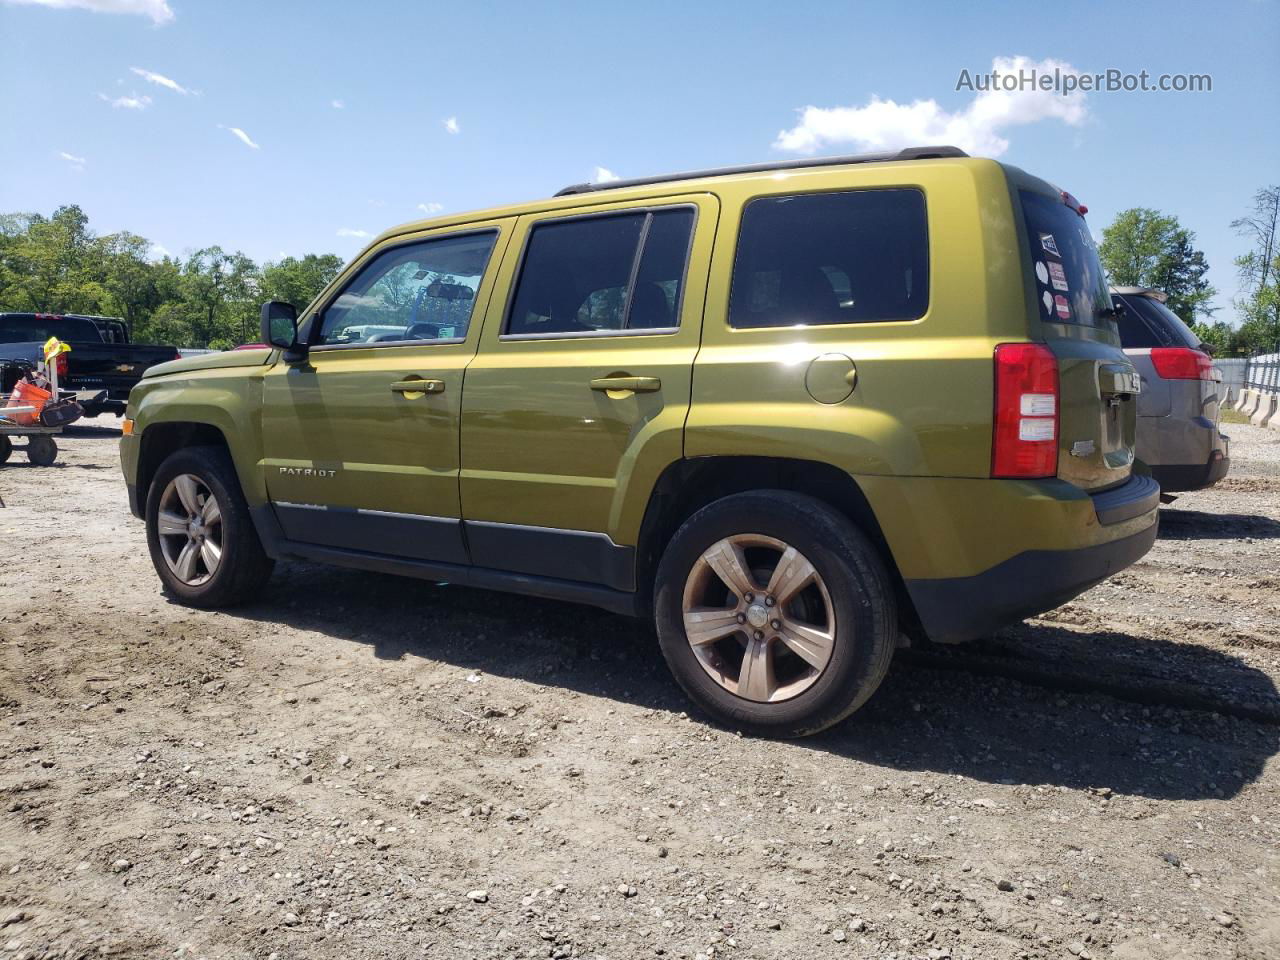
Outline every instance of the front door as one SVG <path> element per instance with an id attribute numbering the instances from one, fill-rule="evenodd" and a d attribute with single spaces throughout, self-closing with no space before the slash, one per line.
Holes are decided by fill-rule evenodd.
<path id="1" fill-rule="evenodd" d="M 493 285 L 492 274 L 513 219 L 392 239 L 364 255 L 307 325 L 309 358 L 296 364 L 280 363 L 265 377 L 263 415 L 264 463 L 268 493 L 288 541 L 426 561 L 465 563 L 467 559 L 461 532 L 458 483 L 459 422 L 464 370 L 476 352 L 481 316 Z"/>
<path id="2" fill-rule="evenodd" d="M 600 204 L 586 214 L 545 213 L 520 218 L 499 282 L 511 295 L 492 304 L 477 355 L 468 370 L 462 429 L 462 509 L 474 565 L 632 590 L 633 547 L 647 496 L 664 468 L 680 458 L 717 212 L 716 198 L 701 194 L 637 203 Z"/>

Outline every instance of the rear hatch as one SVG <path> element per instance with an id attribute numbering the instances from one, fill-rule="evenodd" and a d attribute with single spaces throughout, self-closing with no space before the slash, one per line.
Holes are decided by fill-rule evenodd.
<path id="1" fill-rule="evenodd" d="M 1121 308 L 1118 324 L 1123 349 L 1139 369 L 1143 383 L 1143 394 L 1139 402 L 1139 416 L 1165 417 L 1174 413 L 1173 390 L 1183 391 L 1179 396 L 1187 401 L 1179 405 L 1179 412 L 1186 410 L 1186 415 L 1203 417 L 1216 426 L 1220 419 L 1221 374 L 1215 368 L 1199 371 L 1193 367 L 1190 376 L 1180 369 L 1187 365 L 1175 362 L 1187 359 L 1181 352 L 1188 350 L 1210 356 L 1200 339 L 1169 307 L 1150 294 L 1126 292 L 1112 294 L 1113 303 Z M 1166 380 L 1160 369 L 1174 366 L 1178 375 Z M 1158 366 L 1159 359 L 1167 362 Z"/>
<path id="2" fill-rule="evenodd" d="M 1121 349 L 1106 278 L 1082 210 L 1074 198 L 1037 179 L 1010 170 L 1010 182 L 1025 232 L 1025 268 L 1042 338 L 1057 359 L 1060 385 L 1058 477 L 1083 489 L 1097 492 L 1128 480 L 1134 464 L 1136 431 L 1136 399 L 1140 386 L 1137 371 Z"/>

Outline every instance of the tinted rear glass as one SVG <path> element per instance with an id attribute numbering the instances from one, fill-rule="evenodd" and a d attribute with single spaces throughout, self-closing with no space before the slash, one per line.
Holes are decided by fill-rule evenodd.
<path id="1" fill-rule="evenodd" d="M 44 341 L 52 337 L 69 342 L 101 342 L 97 326 L 91 320 L 75 317 L 29 315 L 0 316 L 0 342 Z"/>
<path id="2" fill-rule="evenodd" d="M 546 221 L 532 227 L 505 333 L 519 335 L 561 335 L 671 329 L 678 326 L 681 291 L 695 218 L 694 209 L 683 207 Z"/>
<path id="3" fill-rule="evenodd" d="M 1101 324 L 1111 304 L 1106 279 L 1085 220 L 1059 199 L 1024 189 L 1020 194 L 1041 319 L 1047 322 L 1065 322 L 1087 324 Z"/>
<path id="4" fill-rule="evenodd" d="M 732 283 L 729 323 L 736 328 L 835 324 L 919 319 L 927 310 L 929 292 L 927 223 L 924 194 L 914 189 L 886 189 L 760 198 L 750 202 L 743 213 Z"/>
<path id="5" fill-rule="evenodd" d="M 1131 305 L 1129 300 L 1116 296 L 1113 301 L 1121 310 L 1116 319 L 1122 347 L 1128 349 L 1142 349 L 1166 346 L 1170 345 L 1167 337 L 1158 329 L 1153 329 L 1139 310 Z"/>
<path id="6" fill-rule="evenodd" d="M 1126 340 L 1124 322 L 1122 317 L 1121 326 L 1122 345 L 1126 347 L 1135 346 L 1169 346 L 1199 348 L 1201 341 L 1180 318 L 1166 306 L 1158 301 L 1144 296 L 1125 295 L 1116 299 L 1123 299 L 1126 309 L 1126 315 L 1131 313 L 1141 318 L 1144 327 L 1151 331 L 1153 338 L 1160 342 L 1137 344 L 1131 344 Z"/>

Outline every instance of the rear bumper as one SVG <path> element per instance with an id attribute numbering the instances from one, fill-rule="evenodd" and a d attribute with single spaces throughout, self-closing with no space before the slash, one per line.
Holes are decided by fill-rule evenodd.
<path id="1" fill-rule="evenodd" d="M 1223 450 L 1215 449 L 1206 463 L 1150 465 L 1153 476 L 1166 492 L 1185 492 L 1209 487 L 1224 478 L 1229 471 L 1230 459 Z"/>
<path id="2" fill-rule="evenodd" d="M 973 639 L 1062 604 L 1140 559 L 1149 551 L 1156 537 L 1160 487 L 1151 477 L 1135 475 L 1121 487 L 1091 497 L 1098 524 L 1124 532 L 1114 539 L 1073 549 L 1028 549 L 976 575 L 956 578 L 906 580 L 906 587 L 925 634 L 935 642 L 953 643 Z"/>

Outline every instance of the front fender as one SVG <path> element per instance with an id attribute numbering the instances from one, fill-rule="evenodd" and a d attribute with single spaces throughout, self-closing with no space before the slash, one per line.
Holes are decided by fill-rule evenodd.
<path id="1" fill-rule="evenodd" d="M 261 423 L 263 368 L 256 367 L 249 373 L 238 371 L 232 375 L 225 369 L 187 371 L 161 378 L 148 378 L 131 390 L 126 416 L 134 421 L 133 435 L 122 440 L 122 457 L 127 483 L 136 483 L 140 455 L 146 444 L 149 430 L 153 435 L 162 424 L 195 424 L 215 427 L 224 437 L 248 504 L 253 508 L 266 502 Z"/>

